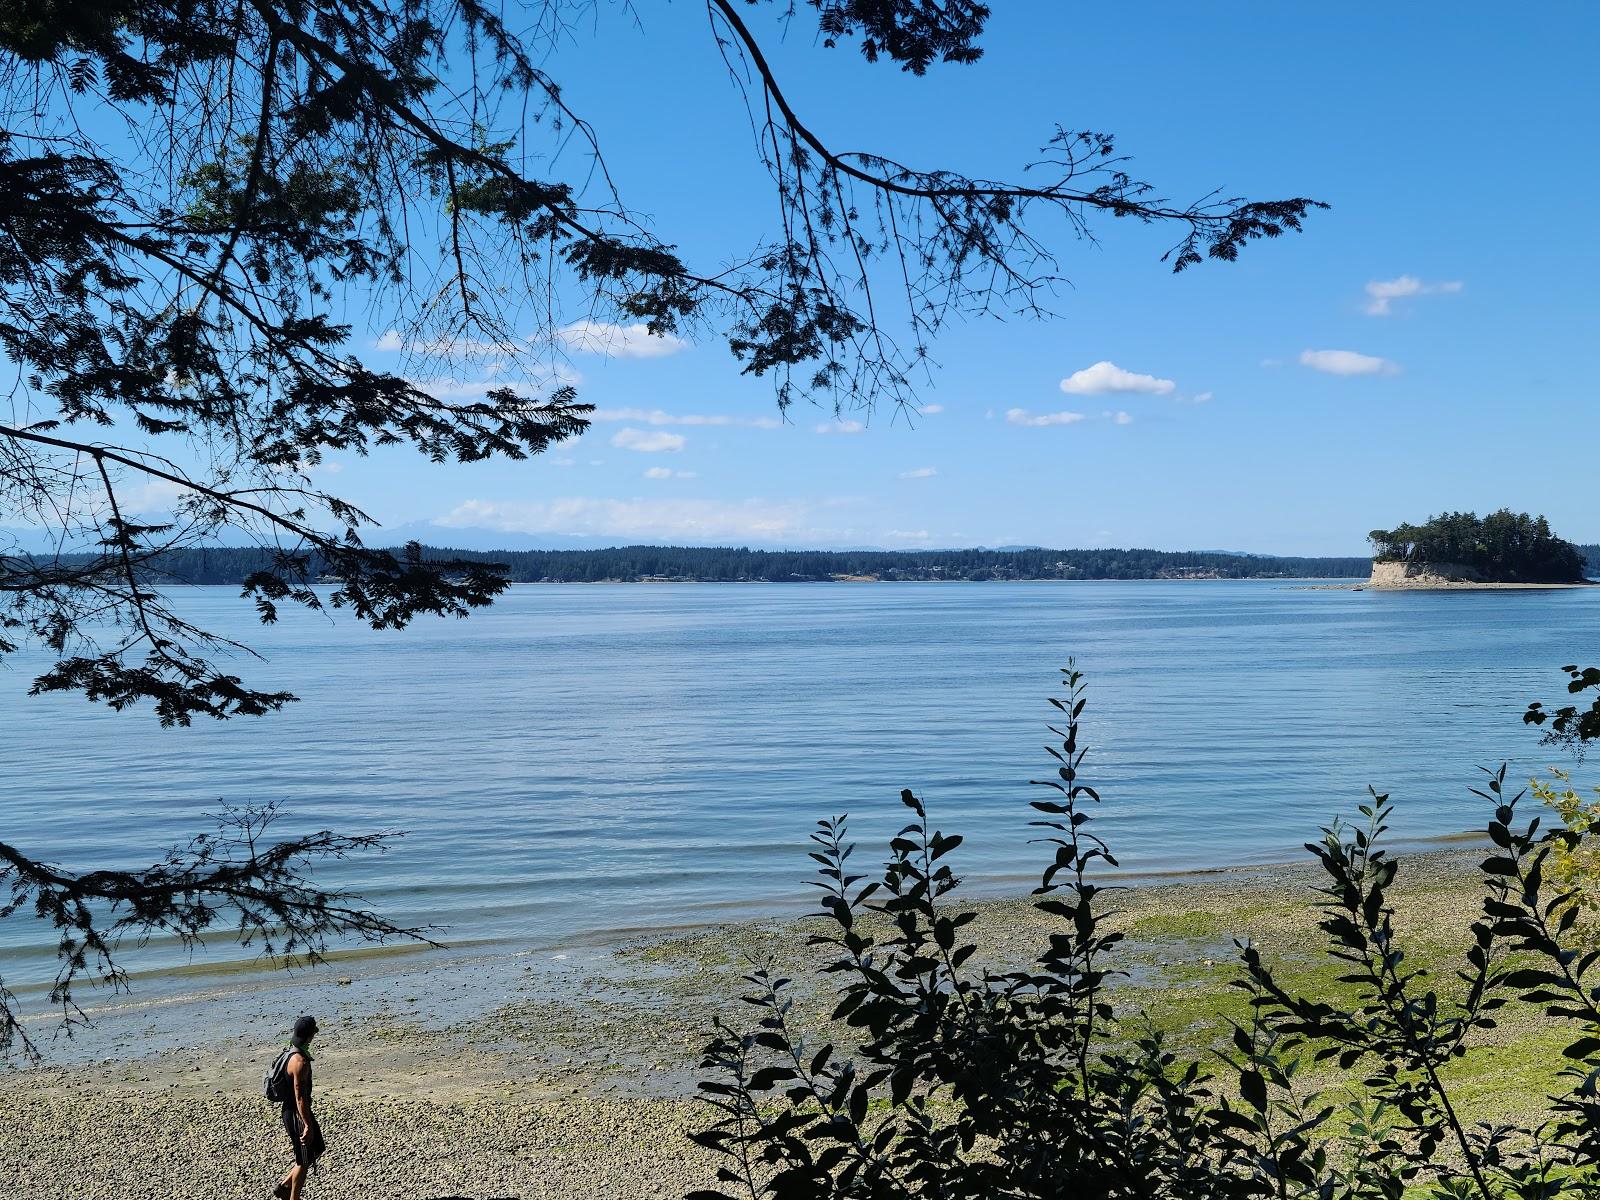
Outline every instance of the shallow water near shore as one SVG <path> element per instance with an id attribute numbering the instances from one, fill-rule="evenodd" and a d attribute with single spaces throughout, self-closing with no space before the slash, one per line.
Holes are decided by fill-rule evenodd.
<path id="1" fill-rule="evenodd" d="M 791 910 L 808 902 L 806 836 L 818 817 L 846 812 L 869 861 L 901 821 L 900 787 L 925 796 L 937 825 L 966 835 L 960 866 L 981 892 L 1021 891 L 1035 875 L 1041 848 L 1028 845 L 1028 780 L 1048 772 L 1045 702 L 1068 655 L 1089 673 L 1090 776 L 1105 798 L 1102 829 L 1129 870 L 1146 873 L 1285 860 L 1332 815 L 1352 812 L 1369 783 L 1395 797 L 1397 834 L 1416 841 L 1477 826 L 1476 766 L 1510 760 L 1512 777 L 1528 777 L 1553 757 L 1518 719 L 1527 700 L 1560 694 L 1560 666 L 1597 643 L 1600 602 L 1595 590 L 1463 594 L 1313 591 L 1276 581 L 944 585 L 524 586 L 465 622 L 430 620 L 388 634 L 293 611 L 276 627 L 259 628 L 231 587 L 175 592 L 186 616 L 260 649 L 267 661 L 236 663 L 252 684 L 291 688 L 302 700 L 276 716 L 163 731 L 148 712 L 112 714 L 74 697 L 26 697 L 40 660 L 16 660 L 0 678 L 0 742 L 12 766 L 4 801 L 7 840 L 66 865 L 149 862 L 222 802 L 281 801 L 284 830 L 408 831 L 387 857 L 330 867 L 323 878 L 358 890 L 396 921 L 437 926 L 445 941 L 536 948 L 614 943 L 623 931 L 690 925 Z M 51 931 L 19 914 L 0 928 L 0 972 L 11 986 L 39 985 L 54 969 Z M 159 942 L 129 957 L 130 968 L 160 971 L 191 960 Z M 222 938 L 203 955 L 202 966 L 250 956 Z M 172 976 L 159 991 L 196 991 L 205 976 Z"/>

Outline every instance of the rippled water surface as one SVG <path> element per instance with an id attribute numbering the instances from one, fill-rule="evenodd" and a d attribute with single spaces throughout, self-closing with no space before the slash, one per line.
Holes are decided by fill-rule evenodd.
<path id="1" fill-rule="evenodd" d="M 178 597 L 189 616 L 250 642 L 268 661 L 237 665 L 253 684 L 289 687 L 303 699 L 279 715 L 163 731 L 148 711 L 113 714 L 73 697 L 26 697 L 38 661 L 15 661 L 0 677 L 0 743 L 6 765 L 1 838 L 69 865 L 149 860 L 222 801 L 282 801 L 286 830 L 408 831 L 386 859 L 339 867 L 338 876 L 399 920 L 446 925 L 450 939 L 506 939 L 536 945 L 763 911 L 805 899 L 805 836 L 819 816 L 848 812 L 865 856 L 901 823 L 900 787 L 922 793 L 942 827 L 967 835 L 958 865 L 971 879 L 1018 888 L 1042 858 L 1027 842 L 1027 780 L 1049 771 L 1043 726 L 1057 667 L 1073 654 L 1091 681 L 1089 773 L 1105 798 L 1103 827 L 1127 868 L 1149 871 L 1280 860 L 1373 784 L 1398 801 L 1397 831 L 1411 838 L 1455 833 L 1479 822 L 1482 804 L 1467 793 L 1479 765 L 1507 759 L 1526 777 L 1552 756 L 1518 720 L 1527 700 L 1559 694 L 1562 663 L 1593 658 L 1600 632 L 1598 591 L 1377 594 L 1250 582 L 948 585 L 525 586 L 469 621 L 432 620 L 386 634 L 297 612 L 263 630 L 230 588 L 196 588 Z M 0 928 L 0 956 L 8 982 L 38 978 L 49 964 L 49 930 L 16 916 Z M 143 963 L 171 960 L 156 946 Z"/>

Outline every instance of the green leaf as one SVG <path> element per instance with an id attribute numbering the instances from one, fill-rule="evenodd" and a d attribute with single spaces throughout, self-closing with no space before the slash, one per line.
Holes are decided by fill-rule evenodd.
<path id="1" fill-rule="evenodd" d="M 1253 1068 L 1240 1072 L 1239 1083 L 1241 1096 L 1258 1112 L 1265 1113 L 1268 1101 L 1266 1084 L 1261 1074 Z"/>

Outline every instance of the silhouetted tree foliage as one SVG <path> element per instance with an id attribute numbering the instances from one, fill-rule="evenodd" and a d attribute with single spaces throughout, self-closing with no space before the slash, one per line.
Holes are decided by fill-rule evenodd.
<path id="1" fill-rule="evenodd" d="M 318 863 L 385 849 L 394 834 L 349 836 L 326 832 L 274 841 L 266 835 L 279 814 L 274 804 L 227 809 L 216 818 L 216 829 L 168 851 L 161 861 L 145 869 L 104 869 L 76 872 L 35 860 L 0 841 L 0 879 L 9 893 L 0 899 L 0 920 L 22 912 L 49 923 L 57 931 L 58 970 L 48 995 L 68 1033 L 86 1019 L 74 998 L 74 985 L 85 976 L 114 991 L 126 988 L 129 980 L 120 958 L 124 939 L 139 942 L 159 933 L 177 938 L 186 948 L 201 946 L 208 934 L 223 933 L 266 954 L 304 962 L 319 962 L 334 936 L 381 942 L 393 938 L 426 939 L 425 931 L 393 925 L 348 892 L 315 886 L 310 876 Z M 0 1053 L 18 1047 L 34 1058 L 39 1050 L 22 1025 L 16 995 L 0 984 Z"/>
<path id="2" fill-rule="evenodd" d="M 804 5 L 707 0 L 709 28 L 755 121 L 755 156 L 772 176 L 780 227 L 762 244 L 719 248 L 698 264 L 654 232 L 614 189 L 593 128 L 568 106 L 552 68 L 570 39 L 598 30 L 581 0 L 530 0 L 511 9 L 465 0 L 17 0 L 0 7 L 0 350 L 17 374 L 0 420 L 0 525 L 50 530 L 58 553 L 32 556 L 0 543 L 0 662 L 31 646 L 52 656 L 33 691 L 73 691 L 120 709 L 148 702 L 162 724 L 270 713 L 294 697 L 253 687 L 218 661 L 241 647 L 187 621 L 155 587 L 151 560 L 174 549 L 246 539 L 266 552 L 242 584 L 264 622 L 284 603 L 347 609 L 376 628 L 401 627 L 419 613 L 462 615 L 491 601 L 508 582 L 497 565 L 367 547 L 364 514 L 313 475 L 325 454 L 407 446 L 434 462 L 528 458 L 584 430 L 590 410 L 563 379 L 556 357 L 574 339 L 603 344 L 622 321 L 654 333 L 722 338 L 746 373 L 773 380 L 780 407 L 807 395 L 838 407 L 907 402 L 930 341 L 948 318 L 994 311 L 1038 314 L 1059 272 L 1053 249 L 1103 215 L 1171 228 L 1173 269 L 1235 257 L 1246 243 L 1299 229 L 1312 200 L 1168 202 L 1132 174 L 1109 134 L 1056 129 L 1027 185 L 902 164 L 877 153 L 840 151 L 806 124 L 768 62 L 749 20 L 815 18 L 822 48 L 845 45 L 911 73 L 976 60 L 988 8 L 965 0 L 808 0 Z M 396 330 L 406 357 L 399 371 L 374 370 L 353 350 L 351 314 L 364 307 L 373 327 Z M 120 875 L 142 898 L 137 919 L 166 920 L 190 883 Z M 505 363 L 479 396 L 436 385 L 473 357 Z M 5 882 L 49 878 L 35 858 L 6 845 Z M 562 176 L 531 173 L 561 151 Z M 339 581 L 330 593 L 309 586 L 326 574 Z M 714 201 L 720 180 L 692 181 Z"/>
<path id="3" fill-rule="evenodd" d="M 1590 742 L 1600 739 L 1600 668 L 1568 664 L 1562 668 L 1568 675 L 1567 691 L 1571 695 L 1582 697 L 1583 693 L 1590 691 L 1597 693 L 1586 709 L 1581 702 L 1548 708 L 1541 702 L 1531 702 L 1523 718 L 1525 723 L 1542 726 L 1549 722 L 1546 741 L 1567 746 L 1582 752 Z"/>
<path id="4" fill-rule="evenodd" d="M 1574 582 L 1582 579 L 1586 564 L 1583 550 L 1553 534 L 1546 519 L 1502 509 L 1480 518 L 1474 513 L 1452 512 L 1439 515 L 1418 526 L 1403 524 L 1391 530 L 1373 530 L 1369 535 L 1377 561 L 1460 564 L 1474 568 L 1491 580 L 1523 582 Z"/>
<path id="5" fill-rule="evenodd" d="M 511 582 L 589 582 L 687 579 L 702 582 L 814 582 L 867 577 L 890 581 L 1215 578 L 1365 578 L 1370 562 L 1364 558 L 1313 558 L 1111 549 L 1075 550 L 771 551 L 740 548 L 635 546 L 589 550 L 513 551 L 473 551 L 422 546 L 417 552 L 425 562 L 497 563 Z M 241 584 L 270 561 L 270 553 L 256 548 L 175 549 L 140 564 L 140 576 L 150 584 Z M 307 569 L 314 577 L 337 574 L 337 565 L 310 555 Z"/>
<path id="6" fill-rule="evenodd" d="M 1307 846 L 1324 871 L 1318 902 L 1327 952 L 1343 969 L 1339 997 L 1304 995 L 1287 986 L 1255 947 L 1241 942 L 1238 986 L 1249 997 L 1251 1016 L 1209 1062 L 1182 1060 L 1113 993 L 1121 934 L 1107 927 L 1116 888 L 1096 882 L 1099 869 L 1117 862 L 1092 825 L 1101 798 L 1084 773 L 1083 677 L 1069 667 L 1057 708 L 1055 769 L 1033 823 L 1053 853 L 1036 891 L 1036 907 L 1059 922 L 1031 966 L 1009 972 L 971 966 L 976 947 L 961 932 L 975 917 L 949 900 L 958 883 L 950 857 L 962 840 L 934 829 L 919 798 L 901 793 L 911 819 L 893 840 L 880 877 L 855 868 L 843 818 L 821 821 L 814 837 L 824 930 L 810 939 L 831 957 L 822 969 L 838 981 L 833 1017 L 851 1026 L 860 1048 L 810 1044 L 795 1028 L 787 980 L 756 968 L 744 999 L 758 1014 L 751 1030 L 722 1025 L 705 1051 L 703 1093 L 715 1116 L 693 1138 L 722 1156 L 718 1188 L 692 1193 L 689 1200 L 943 1197 L 949 1200 L 1010 1198 L 1397 1200 L 1413 1195 L 1494 1200 L 1593 1196 L 1600 1148 L 1599 954 L 1574 942 L 1575 897 L 1546 888 L 1543 867 L 1554 846 L 1579 843 L 1582 833 L 1520 822 L 1501 767 L 1475 793 L 1491 807 L 1480 906 L 1454 978 L 1438 984 L 1408 962 L 1389 895 L 1402 864 L 1385 849 L 1390 802 L 1374 793 L 1354 827 L 1336 824 Z M 1566 1086 L 1537 1127 L 1464 1123 L 1440 1068 L 1469 1050 L 1513 999 L 1569 1029 L 1559 1076 Z M 1304 1077 L 1323 1062 L 1359 1076 L 1357 1094 L 1307 1085 Z"/>

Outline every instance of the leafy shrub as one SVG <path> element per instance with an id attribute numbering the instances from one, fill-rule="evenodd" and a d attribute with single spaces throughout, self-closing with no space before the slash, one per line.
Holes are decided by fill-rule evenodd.
<path id="1" fill-rule="evenodd" d="M 1255 946 L 1239 942 L 1240 976 L 1251 1014 L 1209 1063 L 1180 1060 L 1156 1030 L 1119 1015 L 1113 995 L 1120 935 L 1106 926 L 1112 889 L 1095 882 L 1095 869 L 1117 861 L 1091 827 L 1100 797 L 1083 775 L 1084 677 L 1069 665 L 1056 707 L 1056 770 L 1033 823 L 1053 850 L 1034 903 L 1060 923 L 1028 970 L 974 969 L 964 929 L 975 915 L 949 903 L 958 883 L 948 859 L 962 839 L 933 829 L 920 799 L 901 793 L 912 819 L 893 840 L 880 878 L 853 871 L 844 818 L 822 821 L 813 836 L 826 929 L 811 937 L 840 981 L 834 1015 L 854 1029 L 858 1047 L 811 1046 L 796 1028 L 787 981 L 768 966 L 746 976 L 758 1020 L 749 1031 L 721 1025 L 705 1052 L 703 1094 L 716 1113 L 694 1140 L 724 1156 L 717 1189 L 692 1193 L 691 1200 L 927 1197 L 941 1200 L 1256 1197 L 1399 1200 L 1402 1196 L 1535 1200 L 1600 1195 L 1600 991 L 1596 953 L 1575 945 L 1573 892 L 1546 888 L 1553 855 L 1578 853 L 1586 831 L 1519 823 L 1503 767 L 1475 791 L 1489 806 L 1491 851 L 1481 864 L 1482 908 L 1445 990 L 1409 963 L 1395 932 L 1389 895 L 1400 865 L 1383 846 L 1390 804 L 1375 792 L 1353 828 L 1335 822 L 1310 849 L 1325 875 L 1318 904 L 1327 953 L 1342 966 L 1339 998 L 1303 996 L 1283 984 Z M 1464 1124 L 1440 1069 L 1466 1054 L 1514 1000 L 1574 1029 L 1560 1076 L 1567 1086 L 1537 1127 Z M 1301 1076 L 1322 1063 L 1362 1075 L 1364 1098 L 1339 1104 L 1304 1085 Z"/>
<path id="2" fill-rule="evenodd" d="M 1589 841 L 1590 835 L 1600 833 L 1600 788 L 1595 789 L 1592 797 L 1585 797 L 1573 787 L 1568 773 L 1552 769 L 1550 781 L 1535 779 L 1532 784 L 1532 795 L 1552 808 L 1572 836 L 1553 843 L 1549 866 L 1551 878 L 1560 886 L 1570 891 L 1581 914 L 1577 928 L 1588 943 L 1600 942 L 1600 837 Z"/>

